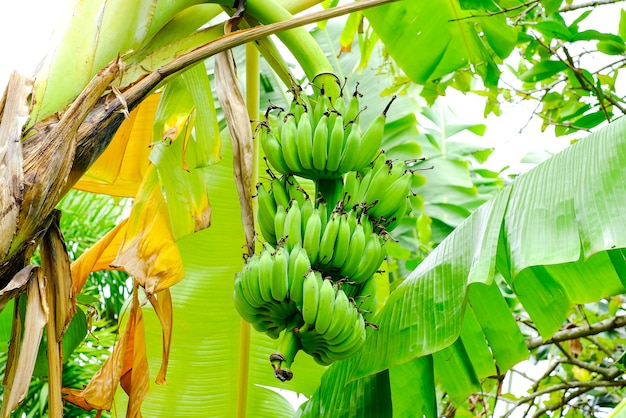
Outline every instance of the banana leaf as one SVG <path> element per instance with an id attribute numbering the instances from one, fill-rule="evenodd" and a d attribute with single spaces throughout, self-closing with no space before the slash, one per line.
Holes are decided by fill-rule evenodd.
<path id="1" fill-rule="evenodd" d="M 364 349 L 358 357 L 330 367 L 326 374 L 346 374 L 345 368 L 352 368 L 352 379 L 345 379 L 344 387 L 322 386 L 310 403 L 325 406 L 348 402 L 354 406 L 362 397 L 351 382 L 361 380 L 387 369 L 392 370 L 417 359 L 433 356 L 434 368 L 415 377 L 417 386 L 434 378 L 456 403 L 477 390 L 482 379 L 494 376 L 489 363 L 497 365 L 499 375 L 528 356 L 522 335 L 497 286 L 508 286 L 519 299 L 543 338 L 547 339 L 561 327 L 573 305 L 597 301 L 606 297 L 624 292 L 626 285 L 626 215 L 622 210 L 626 203 L 626 119 L 622 118 L 566 149 L 525 174 L 470 216 L 437 247 L 390 296 L 385 306 L 373 321 L 379 325 L 380 331 L 370 333 Z M 435 391 L 431 388 L 416 402 L 414 392 L 393 393 L 393 403 L 404 408 L 412 402 L 427 406 Z M 504 278 L 503 284 L 495 281 L 500 275 Z M 314 408 L 313 417 L 323 409 Z M 310 413 L 311 405 L 303 408 Z"/>

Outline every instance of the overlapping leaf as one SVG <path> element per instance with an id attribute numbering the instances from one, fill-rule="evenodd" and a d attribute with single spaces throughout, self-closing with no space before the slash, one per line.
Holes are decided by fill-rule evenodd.
<path id="1" fill-rule="evenodd" d="M 499 77 L 499 71 L 493 59 L 494 54 L 501 58 L 506 57 L 512 51 L 517 39 L 516 30 L 508 26 L 503 16 L 495 18 L 467 20 L 471 13 L 462 9 L 456 0 L 439 0 L 428 2 L 417 2 L 405 1 L 393 3 L 364 13 L 396 62 L 413 81 L 421 85 L 461 69 L 473 65 L 476 72 L 480 74 L 487 86 L 495 86 Z M 406 45 L 410 45 L 412 53 L 406 53 Z M 483 28 L 482 39 L 478 29 L 479 25 Z"/>
<path id="2" fill-rule="evenodd" d="M 451 345 L 459 335 L 465 347 L 481 338 L 464 334 L 463 318 L 469 286 L 480 286 L 472 283 L 492 283 L 496 263 L 545 338 L 559 328 L 572 304 L 588 302 L 623 291 L 625 272 L 621 248 L 626 247 L 624 228 L 626 221 L 622 208 L 626 203 L 623 181 L 626 176 L 626 154 L 623 150 L 626 127 L 626 120 L 622 119 L 576 144 L 522 176 L 515 183 L 476 211 L 445 240 L 435 250 L 391 296 L 378 318 L 380 332 L 372 335 L 366 344 L 357 375 L 366 375 L 422 355 L 439 351 Z M 493 330 L 485 335 L 490 343 L 506 329 L 508 334 L 516 328 L 510 324 L 493 324 L 484 311 L 475 319 Z M 501 352 L 500 360 L 509 367 L 521 358 L 522 350 L 516 348 L 515 352 Z M 472 367 L 466 366 L 466 370 L 481 370 L 470 356 Z M 469 299 L 475 315 L 481 306 Z"/>

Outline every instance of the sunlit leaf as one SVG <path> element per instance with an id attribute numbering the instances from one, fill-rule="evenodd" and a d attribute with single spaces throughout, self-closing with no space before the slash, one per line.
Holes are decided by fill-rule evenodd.
<path id="1" fill-rule="evenodd" d="M 180 251 L 174 240 L 171 227 L 168 207 L 163 197 L 155 168 L 151 168 L 147 174 L 135 201 L 127 224 L 123 242 L 115 259 L 111 264 L 115 267 L 121 267 L 138 281 L 145 290 L 147 294 L 151 295 L 171 286 L 181 280 L 184 275 Z"/>
<path id="2" fill-rule="evenodd" d="M 152 126 L 161 94 L 153 94 L 141 103 L 138 108 L 132 111 L 129 118 L 123 122 L 109 146 L 84 175 L 75 185 L 75 189 L 114 196 L 135 197 L 140 185 L 148 170 L 150 164 L 148 157 L 151 151 L 152 135 Z"/>
<path id="3" fill-rule="evenodd" d="M 519 79 L 525 82 L 535 82 L 543 80 L 551 77 L 567 69 L 567 65 L 561 61 L 544 60 L 546 61 L 541 61 L 527 71 L 519 75 Z"/>
<path id="4" fill-rule="evenodd" d="M 522 303 L 543 337 L 551 336 L 562 324 L 572 305 L 584 303 L 622 292 L 626 281 L 622 250 L 626 245 L 623 231 L 626 190 L 621 179 L 626 176 L 626 154 L 624 150 L 626 120 L 622 119 L 580 141 L 518 178 L 516 182 L 477 210 L 437 247 L 391 295 L 386 305 L 376 318 L 381 330 L 369 337 L 363 351 L 356 378 L 450 346 L 461 333 L 468 286 L 475 282 L 490 284 L 495 274 L 495 263 Z M 509 365 L 520 352 L 506 356 Z M 549 182 L 557 176 L 568 182 Z"/>

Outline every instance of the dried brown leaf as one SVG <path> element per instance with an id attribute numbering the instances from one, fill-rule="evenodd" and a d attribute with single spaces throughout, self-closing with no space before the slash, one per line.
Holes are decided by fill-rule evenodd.
<path id="1" fill-rule="evenodd" d="M 0 186 L 0 236 L 0 261 L 8 254 L 17 229 L 18 219 L 21 208 L 24 186 L 23 160 L 21 136 L 23 127 L 28 119 L 29 111 L 28 96 L 32 89 L 32 81 L 15 72 L 10 76 L 0 127 Z"/>
<path id="2" fill-rule="evenodd" d="M 147 393 L 149 380 L 148 367 L 145 351 L 145 338 L 143 318 L 137 295 L 137 286 L 135 286 L 129 317 L 123 333 L 114 348 L 112 353 L 86 387 L 81 390 L 77 389 L 65 388 L 61 391 L 65 394 L 64 400 L 82 408 L 88 411 L 93 410 L 111 410 L 117 387 L 120 384 L 130 397 L 126 416 L 131 417 L 140 416 L 140 406 Z"/>
<path id="3" fill-rule="evenodd" d="M 7 367 L 4 384 L 4 396 L 2 404 L 2 417 L 6 418 L 10 417 L 10 412 L 18 406 L 26 396 L 35 366 L 38 351 L 44 328 L 48 320 L 49 312 L 45 296 L 45 280 L 41 268 L 30 268 L 31 274 L 26 293 L 27 297 L 23 336 L 17 327 L 13 327 L 9 351 L 11 356 L 17 356 L 17 362 L 14 358 Z"/>
<path id="4" fill-rule="evenodd" d="M 252 206 L 251 187 L 252 171 L 254 152 L 250 119 L 243 94 L 238 79 L 235 61 L 231 50 L 226 50 L 215 55 L 215 78 L 217 95 L 226 120 L 232 142 L 234 171 L 242 213 L 242 220 L 249 250 L 253 252 L 255 239 L 254 218 Z M 230 31 L 230 23 L 227 22 L 225 31 L 228 35 Z"/>
<path id="5" fill-rule="evenodd" d="M 163 336 L 163 349 L 161 367 L 156 379 L 156 383 L 161 385 L 166 383 L 166 375 L 169 358 L 172 334 L 173 316 L 171 293 L 169 289 L 166 289 L 149 298 L 150 301 L 161 324 Z"/>

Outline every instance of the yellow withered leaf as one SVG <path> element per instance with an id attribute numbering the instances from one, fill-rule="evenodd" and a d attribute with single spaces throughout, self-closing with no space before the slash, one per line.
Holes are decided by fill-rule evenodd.
<path id="1" fill-rule="evenodd" d="M 64 388 L 63 391 L 65 400 L 86 410 L 110 410 L 112 405 L 118 384 L 120 384 L 129 396 L 129 401 L 126 416 L 131 417 L 140 416 L 140 407 L 147 393 L 149 384 L 149 374 L 148 365 L 145 353 L 145 338 L 143 318 L 137 295 L 137 287 L 135 287 L 129 318 L 123 333 L 114 348 L 112 353 L 86 387 L 82 390 L 69 388 Z"/>
<path id="2" fill-rule="evenodd" d="M 125 232 L 128 219 L 124 219 L 120 223 L 86 251 L 76 260 L 71 264 L 71 272 L 74 294 L 80 293 L 90 273 L 94 271 L 113 269 L 110 265 L 113 262 L 122 243 Z"/>
<path id="3" fill-rule="evenodd" d="M 182 260 L 178 247 L 173 237 L 168 208 L 162 193 L 156 170 L 153 165 L 148 172 L 133 205 L 126 227 L 124 238 L 116 258 L 111 265 L 115 267 L 121 267 L 135 278 L 149 296 L 173 285 L 182 279 L 184 275 Z"/>
<path id="4" fill-rule="evenodd" d="M 19 309 L 16 307 L 15 311 L 7 364 L 3 381 L 4 395 L 1 404 L 1 416 L 9 418 L 11 412 L 24 399 L 28 392 L 28 388 L 32 377 L 44 328 L 48 320 L 49 314 L 45 293 L 45 279 L 41 268 L 33 266 L 27 266 L 20 274 L 28 275 L 26 313 L 22 329 Z"/>
<path id="5" fill-rule="evenodd" d="M 161 324 L 163 337 L 163 350 L 161 367 L 157 376 L 156 381 L 157 384 L 166 384 L 166 379 L 165 378 L 168 365 L 172 334 L 173 310 L 171 294 L 169 289 L 165 289 L 150 297 L 149 299 Z"/>
<path id="6" fill-rule="evenodd" d="M 77 183 L 73 188 L 85 191 L 123 197 L 135 197 L 140 185 L 150 166 L 149 158 L 153 134 L 153 124 L 160 98 L 160 92 L 149 96 L 135 109 L 131 112 L 129 118 L 123 122 L 109 146 Z"/>

